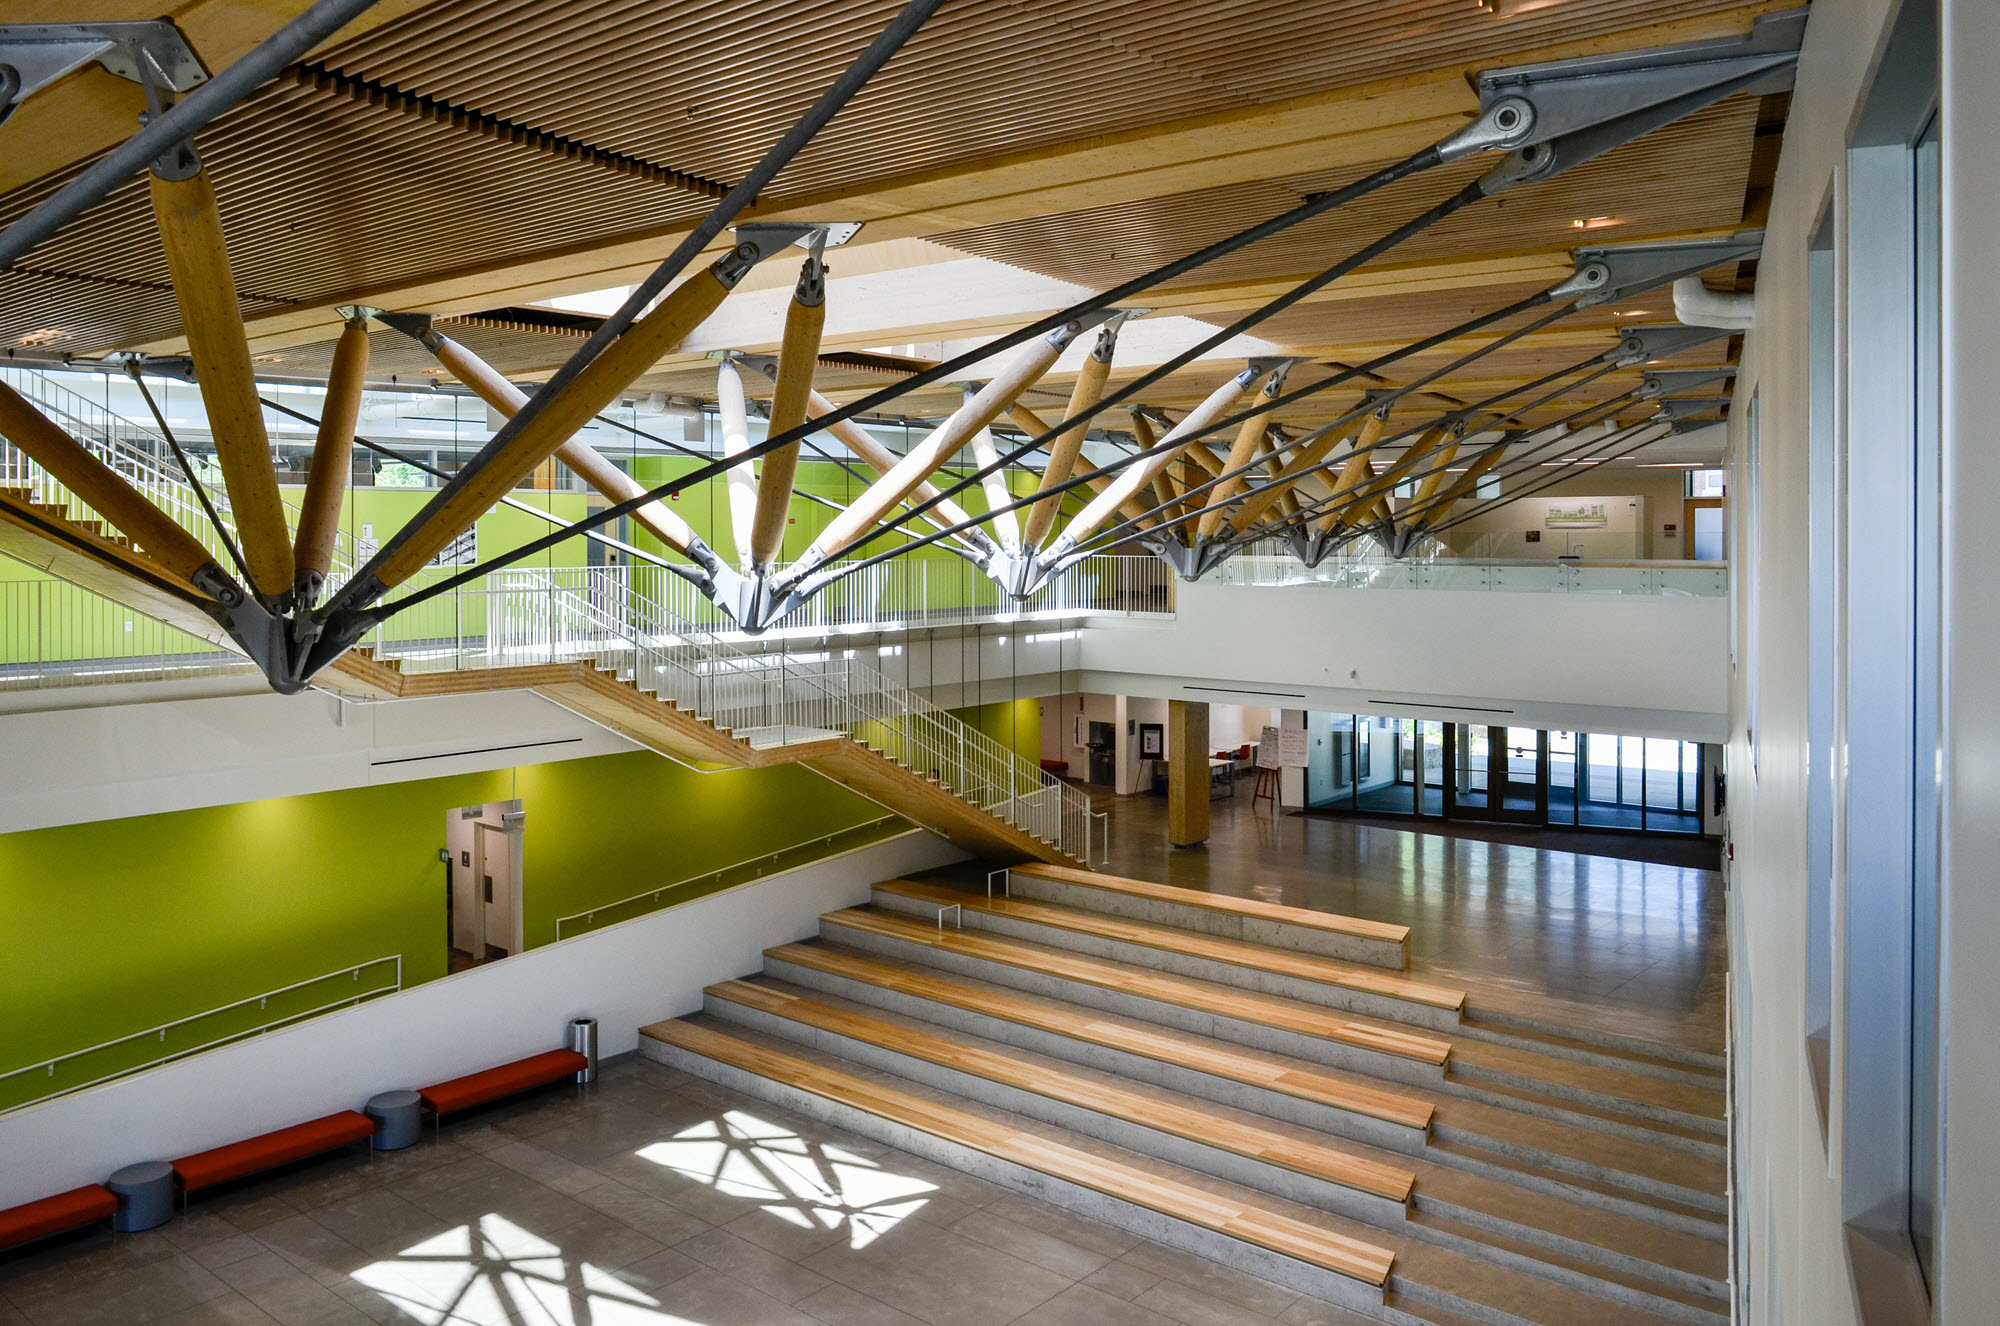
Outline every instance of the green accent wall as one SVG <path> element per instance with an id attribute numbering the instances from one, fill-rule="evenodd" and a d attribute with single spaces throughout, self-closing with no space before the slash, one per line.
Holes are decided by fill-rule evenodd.
<path id="1" fill-rule="evenodd" d="M 354 964 L 400 954 L 405 988 L 446 974 L 446 817 L 460 806 L 519 798 L 528 817 L 522 836 L 524 925 L 529 948 L 552 941 L 556 918 L 806 842 L 779 863 L 783 869 L 908 828 L 900 822 L 860 831 L 886 811 L 799 765 L 700 774 L 648 752 L 630 753 L 0 835 L 0 1071 L 64 1054 Z M 74 1082 L 152 1060 L 183 1045 L 315 1009 L 391 983 L 394 969 L 385 965 L 224 1016 L 172 1036 L 90 1056 L 67 1072 Z M 670 891 L 658 904 L 665 907 L 769 872 L 759 866 Z M 0 1083 L 0 1108 L 42 1095 L 63 1082 L 37 1074 Z"/>
<path id="2" fill-rule="evenodd" d="M 1041 700 L 1037 698 L 1014 700 L 949 711 L 955 717 L 1011 749 L 1032 766 L 1039 766 L 1041 755 Z"/>

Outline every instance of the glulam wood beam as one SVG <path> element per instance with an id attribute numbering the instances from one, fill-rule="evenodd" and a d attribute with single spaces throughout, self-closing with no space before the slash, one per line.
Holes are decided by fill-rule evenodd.
<path id="1" fill-rule="evenodd" d="M 216 198 L 205 168 L 183 181 L 148 175 L 153 209 L 228 497 L 242 555 L 256 594 L 275 602 L 294 589 L 295 570 L 292 535 L 287 526 L 233 274 L 229 262 Z"/>
<path id="2" fill-rule="evenodd" d="M 527 403 L 528 395 L 463 345 L 433 331 L 424 342 L 443 366 L 495 412 L 510 419 Z M 616 504 L 644 494 L 646 488 L 581 438 L 571 437 L 552 453 L 601 495 Z M 668 546 L 685 554 L 695 536 L 686 521 L 656 500 L 633 511 L 632 519 Z"/>
<path id="3" fill-rule="evenodd" d="M 805 422 L 826 314 L 824 269 L 816 253 L 806 258 L 788 311 L 780 350 L 767 436 L 775 437 L 792 430 Z M 752 563 L 754 568 L 768 568 L 781 553 L 795 482 L 800 442 L 792 442 L 762 456 L 752 534 Z"/>
<path id="4" fill-rule="evenodd" d="M 1085 360 L 1074 383 L 1064 417 L 1072 418 L 1095 405 L 1101 398 L 1109 378 L 1116 345 L 1117 329 L 1114 324 L 1103 329 Z M 1038 491 L 1046 493 L 1066 482 L 1072 473 L 1089 428 L 1088 420 L 1063 430 L 1049 445 L 1048 458 Z M 1044 497 L 1031 508 L 1022 539 L 1029 548 L 1038 548 L 1046 538 L 1056 519 L 1060 505 L 1059 497 Z"/>
<path id="5" fill-rule="evenodd" d="M 980 429 L 989 425 L 1050 368 L 1073 337 L 1074 331 L 1058 331 L 1022 346 L 1000 372 L 914 447 L 885 475 L 856 498 L 824 528 L 809 550 L 814 561 L 824 561 L 851 545 L 944 464 Z"/>
<path id="6" fill-rule="evenodd" d="M 0 433 L 60 482 L 101 519 L 136 545 L 147 561 L 192 586 L 204 572 L 220 571 L 213 554 L 192 535 L 83 445 L 5 383 L 0 383 Z"/>
<path id="7" fill-rule="evenodd" d="M 605 348 L 492 457 L 455 489 L 440 494 L 405 531 L 402 541 L 376 567 L 375 574 L 385 588 L 397 586 L 416 573 L 601 411 L 721 304 L 729 289 L 710 267 L 690 276 Z"/>
<path id="8" fill-rule="evenodd" d="M 344 492 L 350 481 L 352 453 L 369 356 L 369 340 L 366 313 L 355 309 L 336 344 L 299 519 L 294 548 L 296 596 L 303 607 L 314 604 L 329 573 L 338 536 Z"/>
<path id="9" fill-rule="evenodd" d="M 747 572 L 751 566 L 758 483 L 752 461 L 739 461 L 726 471 L 726 489 L 732 539 L 739 569 Z M 723 456 L 732 460 L 743 456 L 750 446 L 745 385 L 735 360 L 724 358 L 718 365 L 717 399 Z"/>

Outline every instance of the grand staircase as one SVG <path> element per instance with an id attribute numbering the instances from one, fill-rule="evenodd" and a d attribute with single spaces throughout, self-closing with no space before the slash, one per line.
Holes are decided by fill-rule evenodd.
<path id="1" fill-rule="evenodd" d="M 853 657 L 743 649 L 667 610 L 659 568 L 621 566 L 509 570 L 382 629 L 323 673 L 318 685 L 364 700 L 528 689 L 667 757 L 715 768 L 801 763 L 978 855 L 1005 861 L 1087 862 L 1093 821 L 1089 798 L 1006 747 Z M 113 562 L 132 548 L 69 490 L 10 443 L 0 438 L 0 552 L 167 624 L 224 658 L 235 648 L 186 587 L 135 579 L 47 534 L 51 528 L 98 548 Z M 7 381 L 221 556 L 220 540 L 160 436 L 31 371 L 2 369 Z M 335 552 L 330 585 L 342 584 L 355 563 L 345 535 Z"/>
<path id="2" fill-rule="evenodd" d="M 1728 1320 L 1721 1057 L 1631 1033 L 1583 1030 L 1559 1003 L 1448 987 L 1408 975 L 1406 929 L 1034 863 L 1013 869 L 996 897 L 972 872 L 878 884 L 870 905 L 825 915 L 817 939 L 767 949 L 761 973 L 709 987 L 702 1013 L 643 1029 L 640 1052 L 667 1065 L 1335 1304 L 1312 1321 L 1561 1326 L 1716 1326 Z"/>

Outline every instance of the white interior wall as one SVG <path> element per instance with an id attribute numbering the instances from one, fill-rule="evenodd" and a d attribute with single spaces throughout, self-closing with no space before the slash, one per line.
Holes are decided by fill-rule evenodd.
<path id="1" fill-rule="evenodd" d="M 1826 202 L 1843 194 L 1846 140 L 1894 14 L 1891 0 L 1819 0 L 1813 5 L 1758 269 L 1756 326 L 1746 338 L 1730 432 L 1740 455 L 1750 395 L 1759 399 L 1762 509 L 1754 513 L 1761 537 L 1758 765 L 1752 773 L 1744 727 L 1748 674 L 1732 678 L 1728 828 L 1733 854 L 1730 894 L 1740 1148 L 1734 1186 L 1752 1326 L 1844 1326 L 1864 1320 L 1846 1244 L 1839 1164 L 1844 1116 L 1837 1089 L 1823 1130 L 1805 1052 L 1807 823 L 1808 305 L 1806 246 Z M 2000 385 L 1988 361 L 2000 324 L 2000 90 L 1990 73 L 2000 62 L 2000 7 L 1987 0 L 1942 0 L 1944 225 L 1944 412 L 1948 689 L 1943 880 L 1944 1220 L 1935 1322 L 1958 1326 L 1991 1322 L 2000 1290 L 2000 1066 L 2000 968 L 1989 956 L 2000 931 L 2000 890 L 1993 889 L 1990 863 L 2000 856 L 2000 683 L 1990 661 L 2000 637 L 2000 584 L 1991 572 L 1990 503 L 2000 479 L 1990 421 L 2000 413 Z M 1835 968 L 1834 1082 L 1840 1082 L 1839 966 Z M 1841 952 L 1846 928 L 1836 888 L 1832 943 Z M 1867 374 L 1870 364 L 1848 362 L 1846 374 Z"/>
<path id="2" fill-rule="evenodd" d="M 641 749 L 633 743 L 528 692 L 514 691 L 360 704 L 346 703 L 314 691 L 291 696 L 262 694 L 0 714 L 0 751 L 36 752 L 35 759 L 0 760 L 0 833 L 467 773 Z"/>
<path id="3" fill-rule="evenodd" d="M 432 982 L 123 1079 L 0 1116 L 0 1208 L 97 1182 L 127 1163 L 178 1157 L 365 1104 L 378 1091 L 419 1087 L 558 1047 L 572 1016 L 598 1018 L 601 1056 L 634 1050 L 639 1026 L 698 1010 L 704 985 L 759 970 L 764 948 L 813 936 L 821 913 L 865 903 L 871 883 L 965 858 L 965 854 L 942 839 L 919 831 Z"/>

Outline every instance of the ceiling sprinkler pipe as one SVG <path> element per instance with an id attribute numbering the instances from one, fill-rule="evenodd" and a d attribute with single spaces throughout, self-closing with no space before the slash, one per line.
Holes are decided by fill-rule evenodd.
<path id="1" fill-rule="evenodd" d="M 1755 295 L 1751 293 L 1718 292 L 1709 290 L 1697 275 L 1677 279 L 1672 286 L 1676 318 L 1683 325 L 1740 331 L 1749 329 L 1753 324 Z"/>

